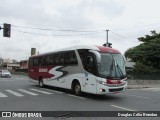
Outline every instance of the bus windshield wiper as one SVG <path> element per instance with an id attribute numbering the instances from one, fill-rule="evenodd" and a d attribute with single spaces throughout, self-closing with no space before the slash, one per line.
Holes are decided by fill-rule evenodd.
<path id="1" fill-rule="evenodd" d="M 124 76 L 124 75 L 118 63 L 117 62 L 116 60 L 115 63 L 116 61 L 116 65 L 120 74 L 123 76 Z"/>
<path id="2" fill-rule="evenodd" d="M 113 59 L 110 70 L 111 77 L 116 78 L 114 77 L 118 77 L 118 75 L 116 69 L 114 57 Z M 114 70 L 115 72 L 115 75 L 111 74 L 113 73 Z M 115 66 L 115 70 L 114 69 Z"/>

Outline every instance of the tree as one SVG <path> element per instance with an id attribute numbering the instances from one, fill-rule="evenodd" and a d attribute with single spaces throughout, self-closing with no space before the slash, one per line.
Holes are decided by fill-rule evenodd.
<path id="1" fill-rule="evenodd" d="M 130 61 L 136 62 L 135 69 L 136 70 L 138 71 L 136 72 L 147 72 L 151 73 L 155 72 L 160 71 L 160 33 L 156 33 L 156 31 L 151 31 L 151 35 L 145 35 L 145 37 L 141 37 L 137 39 L 141 42 L 142 42 L 141 44 L 135 47 L 131 48 L 130 48 L 125 52 L 125 56 L 126 58 L 132 60 Z"/>

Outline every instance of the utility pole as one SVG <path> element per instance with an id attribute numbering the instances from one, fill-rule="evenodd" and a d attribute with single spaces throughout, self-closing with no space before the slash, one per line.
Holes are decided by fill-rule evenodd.
<path id="1" fill-rule="evenodd" d="M 106 30 L 106 47 L 110 46 L 109 45 L 108 40 L 108 31 L 110 30 Z"/>
<path id="2" fill-rule="evenodd" d="M 106 42 L 107 43 L 103 44 L 103 46 L 112 48 L 112 43 L 109 43 L 108 40 L 108 31 L 110 30 L 106 30 Z"/>

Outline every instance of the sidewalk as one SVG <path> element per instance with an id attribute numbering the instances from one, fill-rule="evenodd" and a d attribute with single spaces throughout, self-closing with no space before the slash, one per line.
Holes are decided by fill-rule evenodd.
<path id="1" fill-rule="evenodd" d="M 131 89 L 137 89 L 150 88 L 160 88 L 160 80 L 139 80 L 130 79 L 126 80 L 128 81 L 128 87 L 126 88 Z"/>

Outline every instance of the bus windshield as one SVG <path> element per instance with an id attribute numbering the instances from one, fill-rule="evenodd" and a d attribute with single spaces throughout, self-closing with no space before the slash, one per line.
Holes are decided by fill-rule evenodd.
<path id="1" fill-rule="evenodd" d="M 101 61 L 98 65 L 98 71 L 99 75 L 105 78 L 112 79 L 121 79 L 126 77 L 125 66 L 125 61 L 122 55 L 120 54 L 103 53 L 102 53 L 100 53 L 101 57 Z"/>

